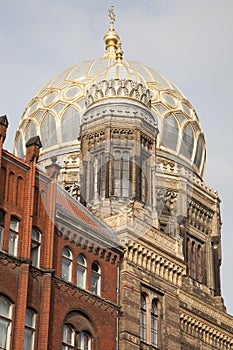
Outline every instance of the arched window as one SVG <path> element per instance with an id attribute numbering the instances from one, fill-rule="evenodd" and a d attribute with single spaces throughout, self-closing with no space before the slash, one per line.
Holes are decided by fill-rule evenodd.
<path id="1" fill-rule="evenodd" d="M 146 296 L 147 295 L 143 294 L 141 296 L 141 300 L 140 317 L 140 337 L 141 341 L 146 342 L 147 336 L 147 319 L 146 312 L 147 314 L 146 307 Z"/>
<path id="2" fill-rule="evenodd" d="M 164 119 L 163 133 L 162 136 L 162 144 L 166 147 L 175 151 L 177 147 L 178 137 L 179 131 L 177 122 L 175 118 L 171 115 L 170 115 Z"/>
<path id="3" fill-rule="evenodd" d="M 72 254 L 69 248 L 65 247 L 64 246 L 62 253 L 62 278 L 63 278 L 67 281 L 71 282 L 72 276 Z"/>
<path id="4" fill-rule="evenodd" d="M 80 350 L 90 350 L 91 348 L 91 339 L 88 333 L 83 331 L 83 332 L 78 333 L 78 344 L 77 349 Z"/>
<path id="5" fill-rule="evenodd" d="M 191 255 L 190 270 L 190 274 L 192 278 L 195 278 L 196 276 L 196 246 L 195 242 L 192 242 L 191 249 Z"/>
<path id="6" fill-rule="evenodd" d="M 33 350 L 34 348 L 35 327 L 35 321 L 36 315 L 34 311 L 28 308 L 27 307 L 26 314 L 25 326 L 24 335 L 24 350 Z"/>
<path id="7" fill-rule="evenodd" d="M 19 222 L 20 221 L 15 218 L 11 218 L 10 223 L 10 231 L 9 238 L 8 253 L 13 255 L 16 256 L 17 256 L 18 242 L 19 223 Z"/>
<path id="8" fill-rule="evenodd" d="M 83 255 L 80 254 L 77 259 L 77 286 L 78 286 L 85 289 L 86 287 L 86 261 Z"/>
<path id="9" fill-rule="evenodd" d="M 33 228 L 32 231 L 31 249 L 31 257 L 32 265 L 36 267 L 39 267 L 40 258 L 40 254 L 41 238 L 41 234 L 37 229 Z"/>
<path id="10" fill-rule="evenodd" d="M 75 333 L 73 327 L 71 325 L 66 324 L 64 325 L 63 326 L 62 346 L 62 350 L 68 350 L 75 349 Z"/>
<path id="11" fill-rule="evenodd" d="M 158 300 L 154 299 L 152 300 L 151 311 L 151 344 L 156 347 L 158 346 Z"/>
<path id="12" fill-rule="evenodd" d="M 19 132 L 17 136 L 16 147 L 18 157 L 23 158 L 24 158 L 24 154 L 23 141 L 22 134 Z"/>
<path id="13" fill-rule="evenodd" d="M 30 121 L 26 130 L 25 139 L 26 143 L 31 137 L 37 136 L 37 133 L 35 125 L 32 121 Z"/>
<path id="14" fill-rule="evenodd" d="M 95 200 L 98 199 L 98 178 L 99 162 L 97 155 L 94 159 L 94 173 L 93 171 L 94 179 L 93 183 L 94 185 L 94 198 Z"/>
<path id="15" fill-rule="evenodd" d="M 92 263 L 91 281 L 91 292 L 95 294 L 100 295 L 100 288 L 101 276 L 101 272 L 100 265 L 96 261 Z"/>
<path id="16" fill-rule="evenodd" d="M 74 108 L 72 107 L 68 107 L 70 108 L 66 109 L 62 117 L 61 122 L 61 128 L 62 140 L 63 142 L 72 141 L 76 139 L 77 139 L 79 131 L 80 119 L 80 115 L 78 111 Z"/>
<path id="17" fill-rule="evenodd" d="M 44 148 L 47 147 L 49 147 L 55 145 L 57 142 L 57 136 L 56 125 L 55 120 L 52 114 L 47 112 L 44 117 L 41 123 L 40 127 L 40 131 L 41 141 Z"/>
<path id="18" fill-rule="evenodd" d="M 202 137 L 200 134 L 198 140 L 197 144 L 196 155 L 195 153 L 194 163 L 199 170 L 200 167 L 202 158 L 203 150 L 203 142 Z"/>
<path id="19" fill-rule="evenodd" d="M 12 305 L 8 299 L 3 296 L 0 296 L 0 349 L 6 350 L 10 348 L 11 324 L 12 324 Z"/>
<path id="20" fill-rule="evenodd" d="M 4 233 L 4 218 L 5 214 L 4 213 L 0 211 L 0 250 L 2 250 L 3 243 Z"/>
<path id="21" fill-rule="evenodd" d="M 130 170 L 129 153 L 126 151 L 122 152 L 118 150 L 114 153 L 113 171 L 114 173 L 114 196 L 121 197 L 125 197 L 123 198 L 129 197 L 130 187 Z"/>
<path id="22" fill-rule="evenodd" d="M 202 283 L 203 279 L 202 264 L 202 248 L 199 244 L 198 246 L 197 253 L 197 280 Z"/>
<path id="23" fill-rule="evenodd" d="M 73 350 L 71 349 L 80 350 L 91 350 L 91 338 L 89 334 L 85 331 L 79 332 L 75 332 L 74 327 L 68 324 L 64 324 L 63 327 L 62 346 L 62 350 Z"/>
<path id="24" fill-rule="evenodd" d="M 183 135 L 181 147 L 180 152 L 180 154 L 186 157 L 187 158 L 191 159 L 193 151 L 194 138 L 192 129 L 190 125 L 186 125 L 183 131 Z"/>

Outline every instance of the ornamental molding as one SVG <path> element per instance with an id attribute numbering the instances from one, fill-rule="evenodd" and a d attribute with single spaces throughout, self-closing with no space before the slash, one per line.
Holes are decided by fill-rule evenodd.
<path id="1" fill-rule="evenodd" d="M 223 350 L 229 350 L 233 349 L 233 338 L 227 333 L 223 332 L 222 328 L 217 326 L 213 327 L 209 322 L 204 322 L 200 319 L 197 318 L 192 315 L 185 312 L 181 312 L 180 315 L 181 327 L 181 331 L 190 336 L 201 341 L 216 349 Z"/>
<path id="2" fill-rule="evenodd" d="M 53 282 L 57 289 L 72 297 L 77 297 L 81 302 L 81 303 L 85 302 L 90 304 L 102 310 L 111 314 L 118 313 L 119 309 L 118 305 L 111 302 L 96 295 L 97 294 L 94 295 L 90 292 L 84 289 L 82 289 L 70 283 L 60 279 L 54 276 L 53 281 Z"/>
<path id="3" fill-rule="evenodd" d="M 70 229 L 72 228 L 68 228 L 59 223 L 57 223 L 57 228 L 56 233 L 58 237 L 62 237 L 66 240 L 68 240 L 72 243 L 76 244 L 76 245 L 81 247 L 81 249 L 86 250 L 92 253 L 98 257 L 103 259 L 108 262 L 112 264 L 118 264 L 119 262 L 119 256 L 109 249 L 101 247 L 95 242 L 85 236 L 85 234 L 77 233 L 77 229 L 75 230 Z"/>
<path id="4" fill-rule="evenodd" d="M 213 305 L 209 303 L 205 303 L 200 300 L 201 299 L 197 299 L 192 295 L 187 293 L 183 290 L 179 290 L 179 298 L 181 302 L 185 304 L 187 308 L 191 310 L 194 309 L 199 310 L 204 314 L 208 315 L 211 318 L 217 320 L 217 321 L 219 325 L 223 324 L 227 325 L 233 329 L 233 317 L 218 309 Z"/>
<path id="5" fill-rule="evenodd" d="M 146 88 L 143 84 L 135 82 L 131 80 L 121 79 L 112 79 L 110 80 L 103 80 L 99 83 L 93 84 L 87 92 L 86 97 L 86 106 L 87 108 L 94 103 L 99 101 L 105 98 L 111 98 L 118 97 L 132 99 L 137 101 L 141 103 L 150 109 L 151 107 L 151 95 L 150 90 Z"/>
<path id="6" fill-rule="evenodd" d="M 185 268 L 166 257 L 163 256 L 159 253 L 154 251 L 142 244 L 138 242 L 133 241 L 129 241 L 126 245 L 124 255 L 126 260 L 143 269 L 148 272 L 158 276 L 160 278 L 173 284 L 177 286 L 181 286 L 182 282 L 182 275 L 185 274 Z"/>

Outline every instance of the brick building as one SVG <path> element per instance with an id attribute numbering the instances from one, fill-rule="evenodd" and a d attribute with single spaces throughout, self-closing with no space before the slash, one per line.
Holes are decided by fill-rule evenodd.
<path id="1" fill-rule="evenodd" d="M 97 219 L 90 215 L 88 211 L 57 184 L 57 178 L 60 168 L 56 163 L 51 163 L 46 173 L 39 170 L 36 165 L 41 145 L 39 138 L 35 137 L 30 139 L 27 144 L 26 160 L 22 160 L 2 149 L 8 123 L 7 118 L 3 115 L 0 119 L 0 140 L 1 144 L 0 157 L 1 170 L 0 177 L 0 277 L 0 349 L 71 349 L 76 348 L 89 349 L 91 342 L 95 343 L 96 348 L 103 348 L 116 349 L 118 315 L 119 311 L 118 284 L 120 250 L 116 248 L 110 230 Z M 112 335 L 106 339 L 106 334 Z"/>
<path id="2" fill-rule="evenodd" d="M 233 317 L 227 314 L 221 294 L 220 276 L 221 254 L 221 227 L 220 202 L 217 192 L 209 187 L 203 180 L 206 157 L 205 137 L 195 110 L 179 89 L 159 73 L 137 62 L 124 60 L 119 36 L 114 27 L 115 15 L 110 7 L 110 27 L 104 37 L 106 50 L 103 58 L 77 64 L 54 77 L 29 103 L 20 121 L 15 140 L 15 156 L 1 150 L 1 253 L 0 309 L 2 340 L 1 348 L 9 350 L 61 349 L 102 350 L 108 349 L 131 350 L 233 350 Z M 1 142 L 3 143 L 7 122 L 6 117 L 1 117 Z"/>

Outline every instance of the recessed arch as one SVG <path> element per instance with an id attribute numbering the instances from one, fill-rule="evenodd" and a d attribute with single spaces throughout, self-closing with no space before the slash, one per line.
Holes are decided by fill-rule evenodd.
<path id="1" fill-rule="evenodd" d="M 190 124 L 186 124 L 184 128 L 183 129 L 181 146 L 180 150 L 180 154 L 187 158 L 191 160 L 193 152 L 194 140 L 194 135 L 192 127 L 191 128 Z"/>
<path id="2" fill-rule="evenodd" d="M 177 147 L 179 131 L 178 124 L 175 118 L 172 114 L 169 114 L 164 120 L 163 127 L 162 140 L 162 144 L 166 147 L 172 150 L 176 151 Z"/>
<path id="3" fill-rule="evenodd" d="M 56 144 L 57 142 L 57 135 L 56 124 L 54 116 L 51 113 L 47 112 L 46 112 L 40 126 L 40 132 L 41 140 L 43 147 L 43 148 L 50 147 Z"/>
<path id="4" fill-rule="evenodd" d="M 66 142 L 75 140 L 78 136 L 80 123 L 80 114 L 75 108 L 70 106 L 64 112 L 61 119 L 61 130 L 62 142 Z"/>

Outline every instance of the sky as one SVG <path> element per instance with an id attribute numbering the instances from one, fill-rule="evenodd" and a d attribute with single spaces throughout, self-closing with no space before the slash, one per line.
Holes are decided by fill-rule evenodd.
<path id="1" fill-rule="evenodd" d="M 233 0 L 125 0 L 119 1 L 115 0 L 116 23 L 115 27 L 121 38 L 125 59 L 138 61 L 159 71 L 177 85 L 194 107 L 201 121 L 207 145 L 207 163 L 204 182 L 218 191 L 221 200 L 222 232 L 222 292 L 228 312 L 233 315 L 233 275 L 232 271 L 233 257 L 232 251 L 233 237 L 231 220 L 233 216 L 232 202 L 233 188 L 233 114 L 232 110 L 233 98 L 233 22 L 232 18 L 233 8 Z M 0 0 L 0 115 L 7 114 L 9 122 L 8 135 L 4 147 L 12 152 L 15 132 L 24 109 L 33 97 L 52 77 L 66 68 L 86 60 L 104 56 L 103 37 L 109 26 L 108 9 L 112 2 L 101 0 Z"/>

